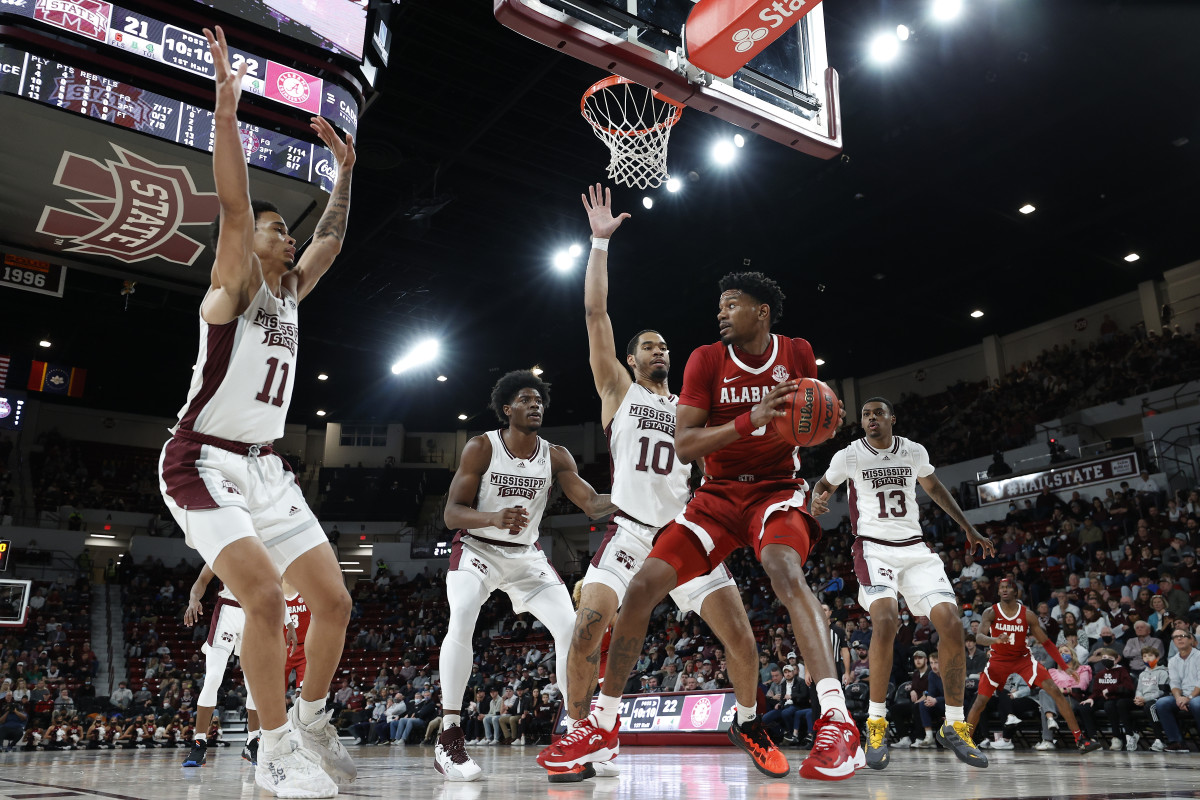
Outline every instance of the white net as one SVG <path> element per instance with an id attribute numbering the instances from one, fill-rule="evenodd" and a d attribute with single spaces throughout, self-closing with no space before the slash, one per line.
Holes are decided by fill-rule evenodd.
<path id="1" fill-rule="evenodd" d="M 671 130 L 682 114 L 682 106 L 636 83 L 616 76 L 602 80 L 588 89 L 581 102 L 581 112 L 596 134 L 609 148 L 611 156 L 607 175 L 611 180 L 636 188 L 655 188 L 668 181 L 667 150 Z"/>

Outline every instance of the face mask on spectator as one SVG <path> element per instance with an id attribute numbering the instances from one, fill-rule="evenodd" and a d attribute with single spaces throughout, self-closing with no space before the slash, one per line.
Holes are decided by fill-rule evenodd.
<path id="1" fill-rule="evenodd" d="M 1103 659 L 1099 662 L 1105 670 L 1111 670 L 1114 666 L 1115 662 L 1111 659 Z"/>
<path id="2" fill-rule="evenodd" d="M 1101 640 L 1107 644 L 1113 642 L 1114 638 L 1113 636 L 1100 636 Z"/>
<path id="3" fill-rule="evenodd" d="M 904 614 L 902 615 L 902 619 L 905 623 L 906 622 L 910 620 L 910 615 L 908 614 Z"/>
<path id="4" fill-rule="evenodd" d="M 1148 668 L 1152 668 L 1156 666 L 1158 661 L 1157 657 L 1151 656 L 1147 656 L 1143 659 Z"/>

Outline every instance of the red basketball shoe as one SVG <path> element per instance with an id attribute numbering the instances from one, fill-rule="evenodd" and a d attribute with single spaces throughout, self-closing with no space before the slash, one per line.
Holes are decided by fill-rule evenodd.
<path id="1" fill-rule="evenodd" d="M 814 740 L 811 752 L 801 765 L 800 774 L 802 778 L 833 781 L 846 779 L 854 775 L 857 764 L 857 755 L 860 748 L 860 735 L 856 726 L 851 722 L 836 722 L 831 710 L 814 723 Z"/>
<path id="2" fill-rule="evenodd" d="M 557 771 L 596 761 L 607 761 L 616 756 L 619 751 L 618 734 L 620 723 L 619 717 L 612 731 L 606 731 L 598 727 L 590 715 L 577 723 L 572 731 L 539 753 L 536 760 L 545 769 Z"/>

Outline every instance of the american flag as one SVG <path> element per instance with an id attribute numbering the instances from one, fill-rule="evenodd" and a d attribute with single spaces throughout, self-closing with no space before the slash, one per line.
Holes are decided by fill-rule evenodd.
<path id="1" fill-rule="evenodd" d="M 0 356 L 0 388 L 5 388 L 6 384 L 8 371 L 11 360 L 9 356 Z"/>

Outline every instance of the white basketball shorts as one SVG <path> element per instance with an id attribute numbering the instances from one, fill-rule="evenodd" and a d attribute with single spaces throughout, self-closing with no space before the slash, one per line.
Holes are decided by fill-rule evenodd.
<path id="1" fill-rule="evenodd" d="M 239 606 L 231 603 L 226 599 L 218 597 L 213 613 L 207 639 L 201 649 L 205 654 L 211 649 L 222 650 L 229 654 L 240 655 L 245 623 L 245 611 Z"/>
<path id="2" fill-rule="evenodd" d="M 546 590 L 564 586 L 561 578 L 538 545 L 498 545 L 470 536 L 460 534 L 456 535 L 452 548 L 449 570 L 471 573 L 481 581 L 489 594 L 498 590 L 508 594 L 515 613 L 531 612 L 537 615 L 529 604 Z"/>
<path id="3" fill-rule="evenodd" d="M 605 537 L 589 565 L 582 582 L 585 587 L 590 584 L 602 584 L 613 590 L 617 595 L 618 605 L 622 604 L 630 581 L 644 563 L 651 550 L 657 529 L 640 523 L 615 513 L 609 523 Z M 700 613 L 703 602 L 711 594 L 727 586 L 736 587 L 728 568 L 722 563 L 709 573 L 693 579 L 673 589 L 670 595 L 680 611 Z"/>
<path id="4" fill-rule="evenodd" d="M 883 598 L 897 599 L 902 594 L 913 616 L 927 616 L 935 605 L 944 602 L 957 604 L 957 600 L 941 559 L 923 542 L 906 545 L 894 546 L 857 538 L 852 546 L 855 574 L 859 582 L 859 604 L 869 611 L 871 603 Z"/>

